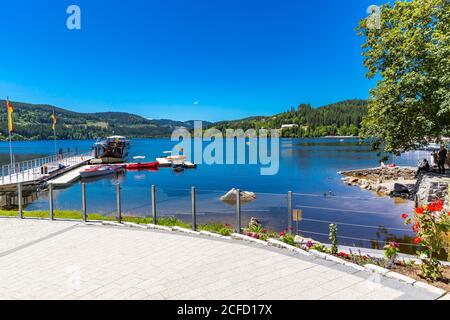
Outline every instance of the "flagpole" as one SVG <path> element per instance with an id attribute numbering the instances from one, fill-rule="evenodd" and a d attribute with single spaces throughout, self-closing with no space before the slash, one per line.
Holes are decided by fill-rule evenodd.
<path id="1" fill-rule="evenodd" d="M 12 173 L 15 173 L 15 169 L 13 157 L 12 148 L 12 136 L 10 128 L 9 120 L 9 116 L 8 119 L 8 124 L 9 140 L 10 156 L 10 160 L 11 168 L 9 169 L 13 170 Z M 8 112 L 9 112 L 8 106 L 9 102 L 9 97 L 7 97 L 7 101 L 6 104 Z"/>
<path id="2" fill-rule="evenodd" d="M 56 134 L 56 129 L 55 122 L 54 118 L 53 119 L 53 123 L 54 139 L 54 149 L 56 158 L 59 164 L 59 160 L 57 152 Z M 53 109 L 53 117 L 56 117 L 55 116 L 54 110 Z"/>

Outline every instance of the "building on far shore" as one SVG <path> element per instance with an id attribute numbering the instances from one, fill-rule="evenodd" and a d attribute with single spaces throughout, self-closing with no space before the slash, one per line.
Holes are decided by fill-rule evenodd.
<path id="1" fill-rule="evenodd" d="M 299 127 L 299 125 L 297 124 L 282 124 L 281 129 L 290 129 Z"/>

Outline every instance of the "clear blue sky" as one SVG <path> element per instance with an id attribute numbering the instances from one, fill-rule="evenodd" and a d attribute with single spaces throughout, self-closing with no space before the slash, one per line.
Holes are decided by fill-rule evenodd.
<path id="1" fill-rule="evenodd" d="M 372 0 L 321 1 L 291 0 L 91 0 L 18 0 L 14 1 L 1 1 L 0 38 L 0 94 L 3 100 L 7 94 L 12 100 L 34 103 L 47 103 L 81 112 L 108 111 L 124 111 L 136 113 L 149 118 L 194 119 L 212 120 L 233 119 L 254 115 L 267 115 L 283 111 L 302 102 L 308 102 L 316 106 L 352 98 L 367 98 L 369 88 L 375 84 L 365 79 L 360 47 L 362 41 L 354 31 L 359 19 L 365 17 L 368 5 L 380 3 Z M 66 27 L 66 9 L 72 3 L 81 7 L 82 30 L 70 32 Z"/>

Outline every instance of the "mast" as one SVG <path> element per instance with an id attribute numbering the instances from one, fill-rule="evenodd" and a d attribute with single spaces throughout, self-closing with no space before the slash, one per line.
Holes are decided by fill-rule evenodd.
<path id="1" fill-rule="evenodd" d="M 9 98 L 7 95 L 6 105 L 7 109 L 8 121 L 9 142 L 10 158 L 10 166 L 11 164 L 10 170 L 13 170 L 12 173 L 15 173 L 14 159 L 13 155 L 12 146 L 12 131 L 9 129 L 12 127 L 12 123 L 10 123 L 10 119 L 9 114 L 10 113 L 9 106 Z"/>

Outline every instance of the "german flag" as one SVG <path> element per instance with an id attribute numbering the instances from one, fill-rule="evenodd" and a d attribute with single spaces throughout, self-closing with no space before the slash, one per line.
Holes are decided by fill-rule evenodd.
<path id="1" fill-rule="evenodd" d="M 7 108 L 8 122 L 8 129 L 10 133 L 13 131 L 13 125 L 12 114 L 14 111 L 14 110 L 8 98 L 7 99 L 6 104 Z"/>

